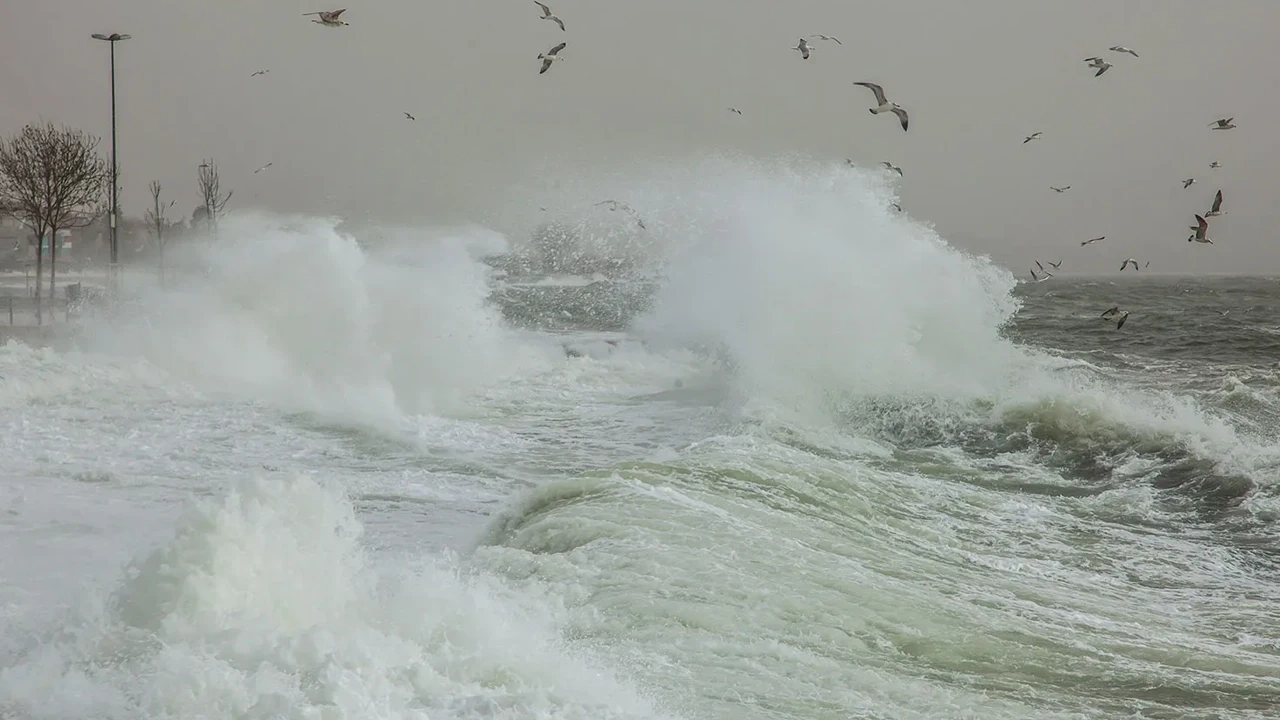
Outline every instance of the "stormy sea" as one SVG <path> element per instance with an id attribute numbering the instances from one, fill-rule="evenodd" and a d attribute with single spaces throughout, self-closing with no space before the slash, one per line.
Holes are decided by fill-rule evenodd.
<path id="1" fill-rule="evenodd" d="M 347 229 L 337 219 L 253 213 L 230 214 L 217 241 L 175 250 L 175 267 L 195 268 L 162 287 L 145 267 L 123 276 L 122 303 L 85 309 L 74 331 L 50 346 L 0 345 L 0 718 L 848 720 L 849 718 L 1273 718 L 1280 706 L 1280 286 L 1275 278 L 1194 278 L 1157 275 L 1155 267 L 1120 276 L 1069 278 L 1072 247 L 1058 276 L 1037 284 L 949 243 L 925 221 L 893 209 L 894 189 L 879 173 L 842 166 L 710 157 L 513 193 L 493 215 L 464 226 Z"/>

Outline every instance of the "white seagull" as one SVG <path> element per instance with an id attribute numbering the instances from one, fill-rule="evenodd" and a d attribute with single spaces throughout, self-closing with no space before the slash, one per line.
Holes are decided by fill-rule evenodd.
<path id="1" fill-rule="evenodd" d="M 729 106 L 728 110 L 739 115 L 742 115 L 742 111 L 736 108 L 730 107 Z"/>
<path id="2" fill-rule="evenodd" d="M 545 53 L 539 54 L 538 59 L 542 60 L 542 65 L 539 74 L 543 74 L 550 68 L 554 61 L 564 59 L 557 54 L 566 47 L 567 43 L 562 42 L 557 45 Z"/>
<path id="3" fill-rule="evenodd" d="M 1131 263 L 1136 271 L 1140 269 L 1136 260 L 1137 259 L 1129 258 L 1123 261 L 1121 266 L 1120 271 L 1123 271 Z"/>
<path id="4" fill-rule="evenodd" d="M 1024 139 L 1023 144 L 1025 144 L 1037 139 L 1042 135 L 1042 132 L 1038 131 L 1028 136 Z"/>
<path id="5" fill-rule="evenodd" d="M 251 74 L 251 78 L 261 75 L 265 75 L 271 71 L 268 69 L 264 69 L 262 70 L 258 70 Z"/>
<path id="6" fill-rule="evenodd" d="M 1125 323 L 1130 313 L 1129 311 L 1124 311 L 1117 321 L 1116 329 L 1119 330 Z"/>
<path id="7" fill-rule="evenodd" d="M 542 10 L 543 14 L 540 19 L 546 20 L 550 20 L 556 23 L 563 32 L 566 29 L 562 20 L 553 14 L 548 6 L 535 0 L 535 4 Z"/>
<path id="8" fill-rule="evenodd" d="M 1218 161 L 1212 161 L 1209 167 L 1212 169 L 1218 169 L 1222 166 L 1221 165 Z"/>
<path id="9" fill-rule="evenodd" d="M 1233 123 L 1234 117 L 1226 118 L 1220 119 L 1210 124 L 1210 127 L 1215 130 L 1221 130 L 1232 129 L 1236 127 Z"/>
<path id="10" fill-rule="evenodd" d="M 889 170 L 896 172 L 901 176 L 903 175 L 902 168 L 898 167 L 887 161 L 885 161 L 880 164 Z"/>
<path id="11" fill-rule="evenodd" d="M 1119 53 L 1126 53 L 1130 54 L 1135 57 L 1138 57 L 1138 53 L 1131 49 L 1121 45 L 1116 45 L 1109 48 L 1112 51 Z"/>
<path id="12" fill-rule="evenodd" d="M 1188 242 L 1194 241 L 1200 243 L 1213 244 L 1213 241 L 1207 237 L 1208 221 L 1203 217 L 1196 214 L 1197 225 L 1192 227 L 1195 233 L 1188 238 Z"/>
<path id="13" fill-rule="evenodd" d="M 1100 76 L 1113 66 L 1100 57 L 1094 57 L 1086 59 L 1086 61 L 1090 67 L 1097 69 L 1095 77 Z"/>
<path id="14" fill-rule="evenodd" d="M 268 163 L 260 167 L 254 171 L 254 175 L 272 166 L 274 162 L 268 162 Z"/>
<path id="15" fill-rule="evenodd" d="M 1190 186 L 1195 183 L 1195 178 L 1188 178 L 1183 181 L 1183 185 L 1184 189 L 1188 188 Z"/>
<path id="16" fill-rule="evenodd" d="M 842 46 L 842 42 L 837 38 L 833 36 L 829 36 L 821 34 L 815 34 L 808 37 L 815 39 L 827 41 L 833 41 Z"/>
<path id="17" fill-rule="evenodd" d="M 1058 193 L 1062 193 L 1071 188 L 1071 186 L 1069 185 L 1059 188 L 1060 187 L 1051 186 L 1050 185 L 1051 189 Z"/>
<path id="18" fill-rule="evenodd" d="M 805 38 L 801 38 L 797 46 L 790 49 L 798 50 L 801 54 L 803 59 L 809 59 L 811 49 Z"/>
<path id="19" fill-rule="evenodd" d="M 1031 268 L 1030 273 L 1032 277 L 1035 282 L 1042 282 L 1054 276 L 1046 271 L 1043 272 L 1043 276 L 1037 276 L 1035 268 Z"/>
<path id="20" fill-rule="evenodd" d="M 331 11 L 323 11 L 304 13 L 303 16 L 314 15 L 318 15 L 319 19 L 312 22 L 332 27 L 338 27 L 350 24 L 340 20 L 339 16 L 347 10 L 345 8 Z"/>
<path id="21" fill-rule="evenodd" d="M 1083 246 L 1103 240 L 1107 236 L 1101 236 L 1093 238 L 1081 242 L 1081 246 Z"/>
<path id="22" fill-rule="evenodd" d="M 886 112 L 893 112 L 900 120 L 902 128 L 905 132 L 908 128 L 908 115 L 905 109 L 904 109 L 895 102 L 889 102 L 882 87 L 876 83 L 864 82 L 856 82 L 852 84 L 866 87 L 872 90 L 879 105 L 868 110 L 873 114 L 878 114 Z"/>
<path id="23" fill-rule="evenodd" d="M 1223 192 L 1219 189 L 1216 194 L 1210 212 L 1205 213 L 1204 217 L 1210 217 L 1219 216 L 1223 214 L 1221 210 L 1223 199 Z"/>

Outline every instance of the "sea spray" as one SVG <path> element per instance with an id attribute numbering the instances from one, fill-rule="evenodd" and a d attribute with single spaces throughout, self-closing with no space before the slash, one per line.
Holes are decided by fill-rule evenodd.
<path id="1" fill-rule="evenodd" d="M 327 220 L 252 214 L 232 215 L 223 224 L 218 245 L 185 248 L 187 265 L 199 268 L 168 289 L 143 290 L 136 312 L 86 327 L 86 345 L 96 350 L 139 355 L 178 378 L 215 390 L 354 422 L 391 426 L 405 416 L 463 411 L 468 394 L 537 361 L 537 354 L 524 353 L 489 300 L 488 268 L 478 258 L 505 246 L 494 232 L 474 228 L 386 232 L 375 247 L 365 247 Z"/>
<path id="2" fill-rule="evenodd" d="M 1000 333 L 1019 305 L 1010 293 L 1015 281 L 1006 270 L 950 247 L 925 225 L 888 208 L 894 197 L 887 175 L 803 157 L 766 161 L 718 155 L 680 163 L 641 164 L 613 187 L 603 184 L 593 192 L 623 199 L 646 219 L 653 262 L 639 264 L 652 272 L 658 287 L 649 310 L 634 318 L 633 329 L 652 340 L 707 346 L 722 353 L 749 394 L 774 394 L 790 403 L 818 403 L 831 391 L 869 394 L 942 393 L 966 396 L 992 392 L 1018 354 Z M 560 182 L 560 191 L 581 207 L 586 180 Z"/>

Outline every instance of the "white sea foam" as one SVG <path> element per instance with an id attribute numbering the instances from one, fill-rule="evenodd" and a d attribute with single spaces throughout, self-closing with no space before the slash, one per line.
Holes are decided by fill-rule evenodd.
<path id="1" fill-rule="evenodd" d="M 375 566 L 360 546 L 361 526 L 342 492 L 302 476 L 246 479 L 223 498 L 201 501 L 180 523 L 175 537 L 133 568 L 117 593 L 81 608 L 61 633 L 36 640 L 15 664 L 0 670 L 0 715 L 33 718 L 176 718 L 199 717 L 282 718 L 443 718 L 546 717 L 583 719 L 663 717 L 649 702 L 590 658 L 589 649 L 568 649 L 557 635 L 558 603 L 527 590 L 517 597 L 491 576 L 470 571 L 448 556 L 386 567 Z"/>

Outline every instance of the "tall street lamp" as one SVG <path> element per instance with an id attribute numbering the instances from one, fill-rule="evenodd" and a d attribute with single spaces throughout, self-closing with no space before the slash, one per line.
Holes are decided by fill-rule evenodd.
<path id="1" fill-rule="evenodd" d="M 110 271 L 111 283 L 114 289 L 117 277 L 118 269 L 117 217 L 118 213 L 117 201 L 118 177 L 118 170 L 116 150 L 116 117 L 114 49 L 116 42 L 130 39 L 131 35 L 116 33 L 108 35 L 94 33 L 91 38 L 108 42 L 110 46 L 111 130 L 111 207 L 109 219 L 110 239 Z"/>

